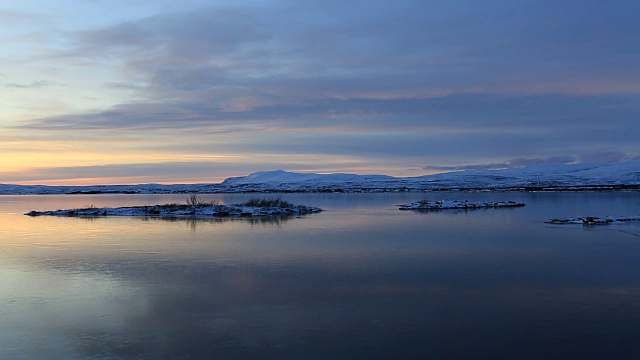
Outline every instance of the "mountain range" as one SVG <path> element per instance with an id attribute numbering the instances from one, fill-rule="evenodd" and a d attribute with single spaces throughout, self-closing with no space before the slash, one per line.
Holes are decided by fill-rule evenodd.
<path id="1" fill-rule="evenodd" d="M 175 184 L 171 185 L 155 184 L 75 186 L 20 185 L 0 184 L 0 194 L 87 194 L 106 193 L 157 194 L 180 193 L 222 193 L 245 192 L 374 192 L 407 191 L 470 190 L 500 190 L 505 191 L 530 190 L 554 191 L 571 190 L 611 190 L 640 189 L 640 159 L 623 162 L 604 164 L 577 164 L 543 165 L 531 167 L 500 170 L 468 170 L 413 177 L 396 177 L 385 175 L 362 175 L 338 173 L 332 174 L 298 173 L 281 170 L 254 173 L 246 176 L 228 178 L 221 183 L 215 184 Z"/>

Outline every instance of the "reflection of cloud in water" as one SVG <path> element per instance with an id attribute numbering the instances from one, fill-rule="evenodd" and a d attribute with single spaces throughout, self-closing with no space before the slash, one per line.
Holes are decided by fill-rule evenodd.
<path id="1" fill-rule="evenodd" d="M 0 269 L 0 298 L 2 321 L 0 328 L 0 357 L 4 359 L 22 358 L 73 359 L 78 357 L 69 353 L 81 338 L 67 332 L 71 329 L 78 334 L 97 327 L 106 332 L 119 331 L 126 325 L 126 317 L 122 316 L 125 310 L 141 309 L 141 304 L 135 298 L 136 289 L 130 283 L 122 282 L 107 271 L 59 271 L 49 268 L 36 268 L 19 264 L 4 264 Z"/>
<path id="2" fill-rule="evenodd" d="M 348 273 L 328 273 L 305 267 L 258 266 L 249 268 L 200 266 L 194 265 L 165 265 L 137 272 L 143 282 L 149 284 L 139 296 L 147 299 L 147 306 L 144 312 L 133 312 L 127 315 L 125 328 L 119 333 L 105 333 L 98 329 L 88 336 L 84 333 L 80 349 L 84 356 L 110 356 L 174 358 L 178 357 L 209 358 L 215 354 L 233 357 L 261 357 L 284 356 L 303 357 L 309 352 L 327 355 L 326 344 L 338 341 L 338 349 L 349 350 L 363 345 L 360 341 L 346 340 L 340 345 L 340 338 L 345 334 L 358 334 L 363 338 L 381 340 L 388 330 L 372 328 L 380 318 L 390 316 L 382 299 L 394 295 L 395 291 L 376 293 L 383 297 L 370 303 L 369 292 L 360 293 L 346 292 L 334 285 Z"/>
<path id="3" fill-rule="evenodd" d="M 78 339 L 81 356 L 97 357 L 106 356 L 140 358 L 209 358 L 216 356 L 235 358 L 266 358 L 275 357 L 304 358 L 309 354 L 325 357 L 356 355 L 375 358 L 383 348 L 400 357 L 410 357 L 430 351 L 443 357 L 456 357 L 463 348 L 475 351 L 509 347 L 518 342 L 518 351 L 535 351 L 539 342 L 552 337 L 580 341 L 586 336 L 610 336 L 612 329 L 624 332 L 637 324 L 639 314 L 633 311 L 640 290 L 632 284 L 591 285 L 580 288 L 571 287 L 571 276 L 558 275 L 554 281 L 535 282 L 540 273 L 530 274 L 523 270 L 519 258 L 499 265 L 506 270 L 497 280 L 493 272 L 478 273 L 475 269 L 488 264 L 469 264 L 452 259 L 426 263 L 418 256 L 400 262 L 360 259 L 325 264 L 252 262 L 236 263 L 156 261 L 105 261 L 84 267 L 84 271 L 106 272 L 120 279 L 119 284 L 133 284 L 137 292 L 124 292 L 142 306 L 119 309 L 120 328 L 103 329 L 99 323 L 93 328 L 72 329 L 70 335 Z M 580 320 L 587 316 L 603 320 L 602 335 L 592 328 L 581 329 Z M 47 263 L 58 270 L 74 272 L 64 260 Z M 522 323 L 530 324 L 528 331 L 518 333 Z M 623 311 L 608 312 L 614 306 Z"/>

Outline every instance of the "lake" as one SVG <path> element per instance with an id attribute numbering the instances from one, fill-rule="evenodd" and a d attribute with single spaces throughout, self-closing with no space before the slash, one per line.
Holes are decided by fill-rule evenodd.
<path id="1" fill-rule="evenodd" d="M 496 193 L 441 193 L 337 194 L 282 194 L 284 201 L 325 208 L 323 213 L 285 219 L 150 219 L 122 217 L 89 219 L 23 216 L 24 212 L 88 206 L 125 206 L 185 202 L 188 195 L 86 195 L 0 196 L 0 359 L 199 359 L 203 358 L 248 359 L 464 359 L 627 359 L 640 357 L 640 223 L 629 223 L 594 226 L 544 224 L 550 217 L 640 215 L 640 192 Z M 398 211 L 397 205 L 423 199 L 500 200 L 525 201 L 524 208 L 457 210 L 430 212 Z M 212 194 L 199 197 L 229 204 L 244 201 L 256 194 Z"/>

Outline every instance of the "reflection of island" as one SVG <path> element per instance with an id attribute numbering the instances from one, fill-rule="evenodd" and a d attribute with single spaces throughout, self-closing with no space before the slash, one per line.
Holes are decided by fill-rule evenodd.
<path id="1" fill-rule="evenodd" d="M 267 218 L 302 215 L 321 212 L 320 208 L 301 205 L 295 205 L 279 198 L 251 199 L 244 203 L 231 205 L 222 205 L 215 201 L 205 202 L 199 200 L 193 194 L 186 204 L 176 204 L 178 203 L 160 205 L 121 207 L 114 208 L 89 206 L 84 208 L 46 211 L 32 211 L 24 214 L 30 216 L 57 216 L 91 218 L 107 216 L 124 216 L 170 218 L 192 218 L 197 217 L 208 218 L 212 217 L 219 218 Z"/>
<path id="2" fill-rule="evenodd" d="M 158 221 L 165 222 L 184 222 L 193 230 L 197 229 L 198 225 L 213 224 L 213 225 L 226 223 L 232 221 L 236 222 L 239 221 L 252 226 L 275 227 L 279 227 L 286 222 L 295 218 L 299 218 L 303 215 L 295 216 L 287 216 L 278 215 L 274 216 L 244 217 L 230 217 L 232 216 L 223 217 L 179 216 L 166 216 L 162 217 L 154 216 L 148 216 L 138 217 L 136 218 L 144 222 Z M 96 219 L 96 217 L 84 218 L 85 219 L 92 220 Z"/>
<path id="3" fill-rule="evenodd" d="M 468 209 L 491 208 L 496 208 L 519 207 L 525 206 L 525 204 L 511 201 L 507 201 L 489 202 L 485 201 L 477 202 L 473 202 L 457 200 L 446 200 L 434 201 L 422 200 L 411 204 L 399 205 L 399 210 L 435 210 L 458 209 Z"/>

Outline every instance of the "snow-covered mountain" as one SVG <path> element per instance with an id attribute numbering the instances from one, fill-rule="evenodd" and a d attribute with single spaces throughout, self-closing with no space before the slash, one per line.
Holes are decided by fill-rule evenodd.
<path id="1" fill-rule="evenodd" d="M 265 172 L 257 172 L 246 176 L 229 178 L 219 184 L 184 184 L 168 185 L 154 184 L 87 186 L 44 186 L 0 185 L 0 194 L 54 194 L 133 193 L 151 194 L 178 193 L 260 192 L 370 192 L 393 191 L 426 191 L 460 189 L 475 190 L 484 189 L 507 190 L 528 190 L 607 189 L 640 189 L 640 159 L 620 163 L 589 165 L 584 164 L 550 165 L 504 170 L 470 170 L 415 177 L 400 178 L 382 175 L 330 174 L 296 173 L 281 170 Z"/>
<path id="2" fill-rule="evenodd" d="M 434 185 L 439 184 L 444 187 L 475 188 L 539 187 L 571 187 L 625 185 L 640 185 L 640 160 L 624 162 L 592 165 L 582 164 L 544 165 L 532 167 L 501 170 L 473 170 L 447 173 L 425 176 L 419 178 Z"/>
<path id="3" fill-rule="evenodd" d="M 396 190 L 415 191 L 451 189 L 483 189 L 554 188 L 586 187 L 614 187 L 619 188 L 625 185 L 640 186 L 640 160 L 619 163 L 591 165 L 581 164 L 553 165 L 544 165 L 533 167 L 502 170 L 470 170 L 415 177 L 398 178 L 381 175 L 328 174 L 301 174 L 282 171 L 262 172 L 243 177 L 230 178 L 224 181 L 221 185 L 229 189 L 242 189 L 246 191 L 274 191 L 278 190 L 297 191 L 392 191 Z"/>
<path id="4" fill-rule="evenodd" d="M 365 190 L 375 188 L 391 188 L 400 186 L 401 179 L 385 175 L 362 175 L 338 173 L 334 174 L 326 174 L 300 173 L 288 172 L 281 170 L 275 171 L 259 172 L 243 177 L 238 177 L 228 178 L 220 184 L 222 188 L 235 191 L 346 191 Z"/>
<path id="5" fill-rule="evenodd" d="M 284 184 L 315 184 L 338 183 L 349 183 L 356 182 L 360 183 L 386 181 L 391 181 L 397 179 L 393 177 L 385 175 L 360 175 L 339 173 L 333 174 L 297 173 L 280 170 L 274 171 L 258 172 L 242 177 L 234 177 L 226 179 L 221 185 L 261 184 L 269 184 L 273 185 Z"/>

